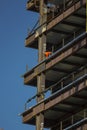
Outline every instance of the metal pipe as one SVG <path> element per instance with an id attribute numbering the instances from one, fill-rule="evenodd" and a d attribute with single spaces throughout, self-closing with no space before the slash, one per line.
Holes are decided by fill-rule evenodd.
<path id="1" fill-rule="evenodd" d="M 83 119 L 72 125 L 64 129 L 65 130 L 71 130 L 71 129 L 76 127 L 85 122 L 87 122 L 87 118 L 86 118 L 84 119 Z"/>

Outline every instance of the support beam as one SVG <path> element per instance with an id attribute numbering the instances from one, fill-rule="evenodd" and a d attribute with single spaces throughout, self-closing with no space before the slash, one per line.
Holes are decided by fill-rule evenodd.
<path id="1" fill-rule="evenodd" d="M 87 96 L 82 95 L 84 96 L 80 95 L 75 95 L 72 97 L 83 100 L 87 100 Z"/>
<path id="2" fill-rule="evenodd" d="M 69 21 L 71 22 L 65 21 L 63 21 L 62 24 L 64 24 L 75 27 L 84 28 L 85 28 L 85 25 L 79 24 L 80 23 L 76 23 Z"/>
<path id="3" fill-rule="evenodd" d="M 85 19 L 86 17 L 86 15 L 76 13 L 72 15 L 75 16 L 79 18 Z"/>
<path id="4" fill-rule="evenodd" d="M 75 54 L 74 56 L 81 58 L 87 59 L 87 55 L 83 54 Z"/>
<path id="5" fill-rule="evenodd" d="M 56 71 L 63 73 L 70 73 L 70 71 L 65 69 L 56 68 L 52 68 L 52 70 L 58 72 Z"/>
<path id="6" fill-rule="evenodd" d="M 72 106 L 77 107 L 81 107 L 81 104 L 68 101 L 64 101 L 63 104 Z"/>
<path id="7" fill-rule="evenodd" d="M 80 64 L 77 62 L 76 62 L 66 60 L 64 61 L 61 62 L 69 65 L 76 66 L 78 67 Z M 82 66 L 84 63 L 81 63 Z"/>
<path id="8" fill-rule="evenodd" d="M 43 130 L 44 125 L 44 121 L 43 114 L 41 112 L 40 114 L 36 116 L 36 130 Z"/>
<path id="9" fill-rule="evenodd" d="M 52 32 L 57 33 L 68 35 L 72 32 L 68 32 L 64 30 L 62 30 L 52 29 Z"/>
<path id="10" fill-rule="evenodd" d="M 54 111 L 59 112 L 59 111 L 65 113 L 67 113 L 68 111 L 68 113 L 72 111 L 70 109 L 58 108 L 53 108 L 50 110 Z"/>
<path id="11" fill-rule="evenodd" d="M 46 35 L 44 33 L 41 35 L 39 35 L 38 40 L 38 60 L 39 64 L 43 59 L 44 61 L 45 56 L 44 53 L 46 50 Z M 40 93 L 45 90 L 45 75 L 43 72 L 39 75 L 37 75 L 37 93 Z M 40 0 L 40 9 L 39 7 L 40 13 L 40 21 L 39 25 L 41 26 L 44 22 L 46 22 L 47 18 L 47 14 L 45 13 L 44 12 L 44 8 L 46 8 L 46 4 L 44 0 Z M 40 114 L 36 115 L 36 130 L 44 130 L 44 114 L 42 113 L 38 113 Z M 37 98 L 37 103 L 38 103 L 44 99 L 44 94 L 40 94 Z M 46 24 L 45 24 L 44 28 L 46 28 Z M 37 32 L 40 33 L 40 32 L 41 31 Z"/>

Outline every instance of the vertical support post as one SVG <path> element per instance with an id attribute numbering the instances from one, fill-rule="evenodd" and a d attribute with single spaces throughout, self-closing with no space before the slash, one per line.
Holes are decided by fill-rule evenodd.
<path id="1" fill-rule="evenodd" d="M 52 53 L 54 53 L 54 46 L 52 46 Z"/>
<path id="2" fill-rule="evenodd" d="M 65 11 L 66 6 L 65 8 L 65 4 L 66 0 L 63 0 L 63 8 Z"/>
<path id="3" fill-rule="evenodd" d="M 73 125 L 74 120 L 74 116 L 72 116 L 71 119 L 71 124 Z"/>
<path id="4" fill-rule="evenodd" d="M 62 130 L 62 120 L 60 123 L 60 130 Z"/>
<path id="5" fill-rule="evenodd" d="M 86 116 L 86 110 L 84 110 L 84 119 Z"/>
<path id="6" fill-rule="evenodd" d="M 45 90 L 45 74 L 44 73 L 41 73 L 40 75 L 37 76 L 37 86 L 38 88 L 37 88 L 37 92 L 40 95 L 37 97 L 37 102 L 39 102 L 44 99 L 44 93 L 41 93 L 42 92 Z M 41 94 L 40 93 L 41 93 Z"/>
<path id="7" fill-rule="evenodd" d="M 74 81 L 75 76 L 73 72 L 72 77 L 72 81 Z"/>
<path id="8" fill-rule="evenodd" d="M 65 42 L 64 37 L 62 40 L 62 46 L 64 46 Z"/>
<path id="9" fill-rule="evenodd" d="M 45 75 L 46 74 L 42 73 L 41 74 L 37 76 L 37 93 L 39 93 L 43 92 L 43 91 L 45 88 Z M 44 115 L 45 114 L 41 113 L 37 115 L 36 118 L 36 130 L 44 130 Z M 38 103 L 42 100 L 44 99 L 44 94 L 43 93 L 41 94 L 37 97 L 37 101 Z"/>
<path id="10" fill-rule="evenodd" d="M 39 50 L 38 53 L 39 57 L 38 55 L 38 62 L 40 63 L 45 57 L 44 53 L 46 50 L 46 36 L 47 35 L 43 34 L 39 37 L 38 50 Z"/>
<path id="11" fill-rule="evenodd" d="M 36 130 L 44 130 L 44 121 L 43 118 L 44 120 L 43 115 L 41 112 L 40 114 L 36 116 Z"/>
<path id="12" fill-rule="evenodd" d="M 44 53 L 46 50 L 46 35 L 43 33 L 39 36 L 38 41 L 38 60 L 39 64 L 43 59 L 44 61 L 45 56 Z M 39 102 L 44 99 L 44 94 L 42 93 L 45 89 L 45 73 L 42 72 L 42 73 L 37 76 L 37 93 L 39 93 L 39 96 L 37 98 L 37 102 Z M 39 8 L 40 12 L 39 10 L 40 14 L 40 20 L 39 24 L 40 26 L 47 21 L 47 15 L 45 11 L 46 7 L 46 2 L 45 4 L 44 0 L 40 0 L 40 10 Z M 36 130 L 44 130 L 44 115 L 45 114 L 41 113 L 37 115 L 36 116 Z M 45 29 L 46 28 L 46 24 L 44 24 Z"/>
<path id="13" fill-rule="evenodd" d="M 38 54 L 39 52 L 38 56 L 39 54 L 38 58 L 38 62 L 41 62 L 45 57 L 44 53 L 46 50 L 46 34 L 43 33 L 40 37 L 39 35 L 38 44 L 38 48 L 39 51 Z M 47 14 L 48 13 L 44 10 L 48 10 L 45 8 L 47 8 L 46 3 L 45 4 L 44 0 L 40 0 L 40 24 L 39 22 L 40 26 L 44 23 L 45 23 L 44 26 L 44 28 L 46 28 Z"/>
<path id="14" fill-rule="evenodd" d="M 84 68 L 84 72 L 83 70 L 84 74 L 86 74 L 87 70 L 86 71 L 87 68 Z"/>
<path id="15" fill-rule="evenodd" d="M 63 88 L 63 81 L 61 81 L 61 88 Z"/>
<path id="16" fill-rule="evenodd" d="M 74 40 L 76 36 L 76 32 L 74 32 Z"/>

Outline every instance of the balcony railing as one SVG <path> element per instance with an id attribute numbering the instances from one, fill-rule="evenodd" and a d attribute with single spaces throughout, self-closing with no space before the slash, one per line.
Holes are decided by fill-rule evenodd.
<path id="1" fill-rule="evenodd" d="M 31 31 L 28 33 L 28 37 L 30 37 L 34 32 L 35 34 L 36 30 L 40 29 L 43 25 L 47 24 L 53 19 L 56 17 L 58 17 L 58 15 L 62 14 L 62 13 L 73 5 L 79 1 L 81 1 L 81 5 L 83 0 L 63 0 L 63 3 L 58 5 L 48 4 L 49 6 L 47 8 L 47 17 L 48 17 L 46 22 L 45 22 L 41 25 L 39 27 L 39 24 L 37 28 L 36 26 L 36 22 L 35 24 Z M 31 1 L 32 2 L 34 2 L 34 0 L 29 0 L 28 3 Z M 38 21 L 39 23 L 39 20 Z"/>
<path id="2" fill-rule="evenodd" d="M 64 91 L 69 87 L 73 85 L 74 85 L 81 80 L 84 80 L 82 79 L 87 78 L 87 63 L 86 65 L 81 67 L 82 68 L 77 69 L 77 71 L 72 72 L 72 73 L 67 76 L 66 76 L 59 81 L 55 84 L 44 90 L 43 92 L 35 94 L 35 95 L 28 99 L 26 103 L 25 104 L 25 110 L 28 109 L 28 104 L 30 107 L 29 103 L 30 105 L 32 101 L 33 102 L 34 99 L 36 102 L 37 97 L 43 94 L 44 94 L 45 98 L 45 99 L 50 97 L 56 94 L 57 92 L 57 94 L 62 92 L 63 91 Z M 67 83 L 65 82 L 68 81 Z"/>

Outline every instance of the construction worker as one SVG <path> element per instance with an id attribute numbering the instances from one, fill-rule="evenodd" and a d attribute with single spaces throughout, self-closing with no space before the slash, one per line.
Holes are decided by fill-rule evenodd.
<path id="1" fill-rule="evenodd" d="M 47 51 L 45 52 L 44 53 L 46 58 L 48 58 L 52 53 L 53 52 Z"/>

